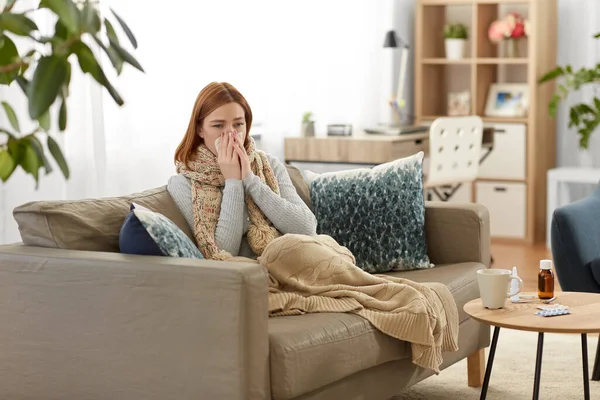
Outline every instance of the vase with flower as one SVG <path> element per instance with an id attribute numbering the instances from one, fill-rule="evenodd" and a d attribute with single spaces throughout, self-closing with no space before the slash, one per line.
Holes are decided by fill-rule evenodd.
<path id="1" fill-rule="evenodd" d="M 511 58 L 520 57 L 519 52 L 518 44 L 520 40 L 528 36 L 529 26 L 529 21 L 518 13 L 512 12 L 507 14 L 502 18 L 492 22 L 488 30 L 488 36 L 491 42 L 498 44 L 502 42 L 506 43 L 505 56 Z"/>

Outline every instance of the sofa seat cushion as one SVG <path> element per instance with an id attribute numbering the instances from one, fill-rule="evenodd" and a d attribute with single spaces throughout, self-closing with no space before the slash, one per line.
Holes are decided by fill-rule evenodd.
<path id="1" fill-rule="evenodd" d="M 477 279 L 477 271 L 486 267 L 483 264 L 471 262 L 470 263 L 448 264 L 447 265 L 439 264 L 434 268 L 423 270 L 405 271 L 391 272 L 384 274 L 419 282 L 440 282 L 445 284 L 450 290 L 457 305 L 459 317 L 459 324 L 470 318 L 463 309 L 464 305 L 468 302 L 472 300 L 480 297 Z"/>
<path id="2" fill-rule="evenodd" d="M 332 313 L 321 313 L 296 316 L 269 318 L 269 332 L 271 385 L 273 400 L 289 399 L 317 389 L 358 372 L 391 361 L 410 357 L 410 348 L 409 344 L 390 337 L 379 332 L 366 320 L 354 314 Z M 462 309 L 466 302 L 479 297 L 476 278 L 476 271 L 485 267 L 478 263 L 463 263 L 448 265 L 439 265 L 431 269 L 387 273 L 389 275 L 398 276 L 420 282 L 441 282 L 448 286 L 459 308 L 459 317 L 461 322 L 468 318 Z"/>
<path id="3" fill-rule="evenodd" d="M 289 399 L 311 391 L 365 369 L 391 361 L 407 357 L 411 354 L 408 344 L 378 332 L 367 320 L 357 315 L 346 313 L 316 313 L 296 316 L 269 318 L 269 327 L 271 389 L 274 400 Z"/>

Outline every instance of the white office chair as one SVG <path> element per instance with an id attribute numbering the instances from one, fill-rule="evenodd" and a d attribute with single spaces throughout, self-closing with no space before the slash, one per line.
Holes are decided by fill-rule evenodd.
<path id="1" fill-rule="evenodd" d="M 435 120 L 430 127 L 429 140 L 429 170 L 425 178 L 425 188 L 428 200 L 433 200 L 434 193 L 442 201 L 447 201 L 464 184 L 472 183 L 476 179 L 478 174 L 482 148 L 483 122 L 479 116 L 466 116 L 464 117 L 442 117 Z"/>

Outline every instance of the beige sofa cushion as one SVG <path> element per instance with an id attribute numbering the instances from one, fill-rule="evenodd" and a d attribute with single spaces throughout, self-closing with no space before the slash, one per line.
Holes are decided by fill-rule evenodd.
<path id="1" fill-rule="evenodd" d="M 75 201 L 40 201 L 27 203 L 16 208 L 13 212 L 14 217 L 18 224 L 22 240 L 25 245 L 79 250 L 119 252 L 118 238 L 120 229 L 129 210 L 131 202 L 135 202 L 153 211 L 163 214 L 177 225 L 188 237 L 192 238 L 192 234 L 184 218 L 164 186 L 159 188 L 148 190 L 143 192 L 120 197 L 79 200 Z"/>
<path id="2" fill-rule="evenodd" d="M 300 171 L 296 167 L 286 164 L 287 171 L 296 190 L 298 194 L 308 207 L 311 208 L 311 203 L 309 187 L 308 183 L 304 179 Z"/>
<path id="3" fill-rule="evenodd" d="M 351 314 L 328 313 L 274 318 L 269 318 L 271 386 L 273 399 L 290 399 L 321 387 L 363 370 L 394 360 L 410 357 L 410 348 L 408 343 L 399 341 L 381 333 L 362 317 Z M 422 282 L 441 282 L 448 286 L 458 306 L 460 323 L 468 318 L 462 309 L 467 302 L 479 296 L 475 271 L 486 267 L 478 263 L 462 263 L 449 265 L 439 265 L 431 269 L 412 271 L 393 272 L 387 274 Z"/>

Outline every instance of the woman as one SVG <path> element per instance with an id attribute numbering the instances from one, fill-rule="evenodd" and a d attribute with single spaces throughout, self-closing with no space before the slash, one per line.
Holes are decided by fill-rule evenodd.
<path id="1" fill-rule="evenodd" d="M 175 153 L 175 163 L 179 174 L 169 179 L 168 190 L 194 233 L 197 245 L 206 259 L 225 259 L 236 255 L 254 258 L 260 255 L 269 242 L 282 234 L 290 233 L 316 235 L 316 217 L 298 195 L 283 164 L 275 157 L 256 149 L 254 141 L 249 134 L 252 121 L 252 111 L 242 94 L 230 84 L 213 82 L 206 86 L 197 97 L 186 133 Z"/>

